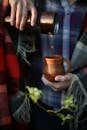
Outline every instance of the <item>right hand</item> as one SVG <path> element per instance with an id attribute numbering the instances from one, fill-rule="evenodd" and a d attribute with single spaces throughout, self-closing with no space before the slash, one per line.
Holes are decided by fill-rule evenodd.
<path id="1" fill-rule="evenodd" d="M 37 11 L 35 7 L 33 2 L 30 0 L 9 0 L 9 3 L 11 7 L 11 15 L 9 16 L 11 16 L 10 20 L 11 18 L 10 22 L 12 26 L 15 25 L 17 29 L 22 30 L 23 30 L 27 19 L 28 11 L 30 11 L 31 15 L 31 26 L 34 26 L 36 22 L 37 16 Z"/>

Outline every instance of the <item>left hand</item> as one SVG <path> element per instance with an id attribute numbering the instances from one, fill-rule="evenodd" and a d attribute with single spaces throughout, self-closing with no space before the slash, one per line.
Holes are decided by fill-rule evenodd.
<path id="1" fill-rule="evenodd" d="M 69 87 L 72 79 L 73 75 L 72 73 L 69 73 L 65 75 L 59 75 L 55 77 L 55 81 L 57 82 L 52 82 L 46 79 L 44 75 L 42 75 L 42 78 L 41 78 L 44 84 L 50 87 L 55 91 L 60 91 L 64 90 Z"/>

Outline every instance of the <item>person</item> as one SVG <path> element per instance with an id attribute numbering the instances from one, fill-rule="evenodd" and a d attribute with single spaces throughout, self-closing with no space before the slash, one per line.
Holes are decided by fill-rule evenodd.
<path id="1" fill-rule="evenodd" d="M 37 87 L 43 91 L 43 95 L 39 102 L 40 102 L 41 106 L 46 109 L 56 110 L 60 109 L 62 105 L 62 101 L 64 96 L 64 92 L 68 89 L 72 81 L 75 74 L 77 75 L 78 79 L 83 85 L 84 86 L 86 85 L 87 77 L 87 73 L 86 69 L 83 69 L 87 64 L 84 66 L 83 64 L 80 68 L 78 65 L 77 61 L 80 61 L 80 58 L 76 60 L 74 66 L 75 67 L 76 66 L 79 68 L 75 68 L 69 73 L 65 75 L 60 75 L 55 77 L 55 82 L 51 82 L 44 77 L 42 69 L 43 59 L 43 57 L 44 57 L 48 55 L 55 54 L 63 55 L 62 56 L 69 59 L 73 64 L 72 57 L 72 56 L 76 47 L 77 43 L 80 33 L 82 25 L 82 22 L 84 18 L 85 14 L 87 10 L 87 4 L 81 1 L 75 0 L 54 0 L 56 1 L 50 0 L 46 0 L 42 1 L 39 1 L 38 7 L 38 13 L 44 11 L 49 11 L 56 12 L 58 15 L 59 19 L 59 29 L 57 34 L 55 35 L 40 34 L 40 41 L 39 39 L 36 45 L 36 51 L 32 53 L 29 53 L 29 57 L 28 59 L 31 64 L 31 65 L 27 70 L 28 75 L 27 76 L 26 84 L 30 86 L 30 87 L 34 86 Z M 49 130 L 47 129 L 54 130 L 62 130 L 69 129 L 69 125 L 67 123 L 63 126 L 61 126 L 61 120 L 59 119 L 55 116 L 48 113 L 31 102 L 31 120 L 30 127 L 31 125 L 31 130 Z M 26 33 L 27 37 L 29 36 Z"/>
<path id="2" fill-rule="evenodd" d="M 84 78 L 86 82 L 86 72 L 82 77 L 81 69 L 75 69 L 70 73 L 66 75 L 60 76 L 55 77 L 55 80 L 59 82 L 57 82 L 53 83 L 47 80 L 43 74 L 42 71 L 42 61 L 44 56 L 52 54 L 59 54 L 71 60 L 77 40 L 79 36 L 83 18 L 87 9 L 87 5 L 85 4 L 83 4 L 77 1 L 60 0 L 58 1 L 46 0 L 48 1 L 43 0 L 45 1 L 39 1 L 41 5 L 41 7 L 38 3 L 40 10 L 38 11 L 50 11 L 57 12 L 59 17 L 59 30 L 57 34 L 55 35 L 49 35 L 43 34 L 45 35 L 40 35 L 40 40 L 41 42 L 38 41 L 37 45 L 37 49 L 35 52 L 31 53 L 29 51 L 29 62 L 33 65 L 30 67 L 29 65 L 28 70 L 28 74 L 26 84 L 30 86 L 35 86 L 39 88 L 43 91 L 44 95 L 40 101 L 41 104 L 44 108 L 49 109 L 54 109 L 52 110 L 58 109 L 56 110 L 60 109 L 61 105 L 61 101 L 64 90 L 64 89 L 69 88 L 71 82 L 74 76 L 74 74 L 77 74 L 85 87 L 85 85 L 83 79 Z M 31 101 L 31 107 L 32 111 L 31 116 L 31 120 L 30 127 L 31 125 L 31 130 L 36 130 L 34 129 L 41 130 L 48 129 L 53 130 L 53 129 L 57 130 L 58 129 L 63 130 L 68 129 L 68 125 L 66 124 L 65 126 L 61 126 L 61 120 L 56 117 L 47 113 L 47 112 L 36 106 Z M 26 33 L 27 37 L 29 36 Z M 21 30 L 20 26 L 19 29 Z M 17 26 L 16 26 L 17 28 L 19 27 Z"/>

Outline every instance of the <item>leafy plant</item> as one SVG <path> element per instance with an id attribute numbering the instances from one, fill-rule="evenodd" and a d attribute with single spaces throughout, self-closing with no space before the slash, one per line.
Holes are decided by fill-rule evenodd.
<path id="1" fill-rule="evenodd" d="M 32 87 L 26 86 L 27 94 L 26 92 L 27 96 L 30 96 L 28 97 L 32 99 L 31 100 L 35 103 L 37 103 L 39 99 L 40 99 L 42 95 L 42 91 L 35 87 Z"/>
<path id="2" fill-rule="evenodd" d="M 64 102 L 63 100 L 64 108 L 72 109 L 70 110 L 77 108 L 77 106 L 74 102 L 74 98 L 73 95 L 69 95 L 71 96 L 65 96 Z"/>
<path id="3" fill-rule="evenodd" d="M 65 96 L 64 100 L 63 101 L 63 105 L 60 109 L 56 110 L 47 110 L 40 105 L 38 105 L 38 106 L 49 113 L 51 113 L 55 115 L 61 119 L 62 120 L 62 124 L 63 126 L 66 121 L 72 121 L 70 120 L 74 119 L 73 111 L 76 109 L 77 109 L 77 105 L 74 103 L 74 99 L 73 95 L 69 95 L 71 96 Z M 27 93 L 26 93 L 28 97 L 29 95 L 29 97 L 34 103 L 38 104 L 38 100 L 43 96 L 43 92 L 39 89 L 35 87 L 32 87 L 26 86 Z"/>

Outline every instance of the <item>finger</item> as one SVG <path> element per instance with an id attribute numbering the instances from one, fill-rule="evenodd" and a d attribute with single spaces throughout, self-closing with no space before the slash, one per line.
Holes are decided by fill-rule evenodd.
<path id="1" fill-rule="evenodd" d="M 34 6 L 32 6 L 30 12 L 31 10 L 31 26 L 34 26 L 36 22 L 37 18 L 37 12 Z"/>
<path id="2" fill-rule="evenodd" d="M 65 81 L 65 76 L 61 75 L 55 77 L 55 81 Z"/>
<path id="3" fill-rule="evenodd" d="M 42 79 L 43 83 L 48 86 L 52 88 L 50 89 L 53 89 L 55 91 L 61 91 L 67 89 L 65 88 L 69 88 L 67 87 L 71 84 L 70 83 L 69 81 L 57 82 L 51 82 L 46 79 L 44 75 L 43 74 Z"/>
<path id="4" fill-rule="evenodd" d="M 41 77 L 41 79 L 45 85 L 51 85 L 51 82 L 46 79 L 44 75 Z"/>
<path id="5" fill-rule="evenodd" d="M 20 30 L 23 30 L 27 19 L 28 9 L 26 2 L 25 1 L 23 8 L 21 21 L 20 26 Z"/>
<path id="6" fill-rule="evenodd" d="M 16 14 L 17 2 L 15 1 L 11 3 L 11 11 L 10 20 L 11 18 L 10 23 L 12 26 L 16 23 L 15 22 Z"/>
<path id="7" fill-rule="evenodd" d="M 43 83 L 47 86 L 51 87 L 53 90 L 57 90 L 60 86 L 59 84 L 58 86 L 59 82 L 51 82 L 45 78 L 44 74 L 41 79 L 42 79 Z"/>
<path id="8" fill-rule="evenodd" d="M 46 86 L 53 87 L 55 83 L 56 82 L 52 82 L 46 79 L 44 75 L 43 75 L 41 79 Z"/>
<path id="9" fill-rule="evenodd" d="M 27 18 L 27 13 L 26 13 L 22 15 L 22 19 L 20 25 L 20 30 L 22 31 L 24 28 Z"/>
<path id="10" fill-rule="evenodd" d="M 53 87 L 51 87 L 52 90 L 56 92 L 58 92 L 58 89 L 57 89 Z"/>
<path id="11" fill-rule="evenodd" d="M 59 83 L 54 85 L 54 89 L 58 91 L 64 90 L 69 87 L 70 83 L 69 81 L 65 81 L 63 82 L 59 82 Z"/>
<path id="12" fill-rule="evenodd" d="M 58 91 L 58 88 L 54 87 L 53 84 L 54 83 L 52 83 L 45 78 L 45 76 L 41 76 L 43 77 L 41 79 L 44 84 L 44 85 L 48 86 L 54 91 Z"/>
<path id="13" fill-rule="evenodd" d="M 64 81 L 71 80 L 73 75 L 73 74 L 70 73 L 66 75 L 60 75 L 55 77 L 55 81 Z"/>
<path id="14" fill-rule="evenodd" d="M 19 1 L 17 5 L 16 18 L 16 28 L 19 28 L 21 19 L 22 11 L 22 3 L 20 2 Z"/>
<path id="15" fill-rule="evenodd" d="M 64 76 L 66 82 L 67 81 L 68 81 L 72 79 L 73 75 L 72 73 L 69 73 Z"/>
<path id="16" fill-rule="evenodd" d="M 65 83 L 63 82 L 57 82 L 59 83 L 54 83 L 53 87 L 52 84 L 50 87 L 55 91 L 61 91 L 65 89 L 66 89 Z"/>

